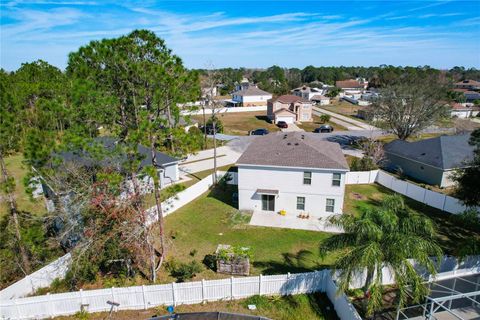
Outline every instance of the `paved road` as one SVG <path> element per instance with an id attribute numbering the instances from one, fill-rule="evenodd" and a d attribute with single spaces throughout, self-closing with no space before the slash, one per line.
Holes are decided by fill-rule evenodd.
<path id="1" fill-rule="evenodd" d="M 324 108 L 313 107 L 313 110 L 315 114 L 321 113 L 329 115 L 334 119 L 331 119 L 332 122 L 341 121 L 347 125 L 345 125 L 337 122 L 337 123 L 346 127 L 347 129 L 352 130 L 379 130 L 379 128 L 377 128 L 371 125 L 365 123 L 340 114 L 323 109 Z M 352 126 L 352 129 L 348 128 Z"/>

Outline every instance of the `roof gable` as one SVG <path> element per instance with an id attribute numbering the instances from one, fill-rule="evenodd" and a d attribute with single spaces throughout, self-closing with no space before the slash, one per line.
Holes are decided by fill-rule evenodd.
<path id="1" fill-rule="evenodd" d="M 279 133 L 258 137 L 253 141 L 242 155 L 237 162 L 239 164 L 245 164 L 265 166 L 297 167 L 302 168 L 334 169 L 343 170 L 350 170 L 338 143 L 330 142 L 322 140 L 322 138 L 310 133 L 292 132 L 294 133 Z"/>
<path id="2" fill-rule="evenodd" d="M 400 140 L 396 140 L 386 145 L 385 146 L 385 151 L 405 158 L 423 163 L 444 170 L 459 168 L 465 167 L 465 162 L 473 159 L 473 155 L 474 147 L 468 143 L 470 134 L 464 135 L 444 136 L 413 142 L 408 142 Z"/>

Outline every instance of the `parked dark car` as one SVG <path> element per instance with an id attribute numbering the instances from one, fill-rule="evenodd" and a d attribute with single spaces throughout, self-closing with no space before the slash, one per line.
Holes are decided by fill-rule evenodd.
<path id="1" fill-rule="evenodd" d="M 284 121 L 278 121 L 277 124 L 278 127 L 281 128 L 288 128 L 288 124 Z"/>
<path id="2" fill-rule="evenodd" d="M 213 135 L 214 133 L 214 128 L 212 124 L 208 124 L 205 126 L 206 132 L 209 135 Z M 217 124 L 216 128 L 215 133 L 221 133 L 221 129 Z M 201 129 L 202 133 L 204 130 L 203 126 Z"/>
<path id="3" fill-rule="evenodd" d="M 266 129 L 264 128 L 261 128 L 254 130 L 250 132 L 250 135 L 266 135 L 270 132 Z"/>
<path id="4" fill-rule="evenodd" d="M 332 126 L 328 125 L 323 125 L 319 127 L 315 129 L 314 128 L 314 133 L 329 133 L 334 131 L 334 128 Z"/>

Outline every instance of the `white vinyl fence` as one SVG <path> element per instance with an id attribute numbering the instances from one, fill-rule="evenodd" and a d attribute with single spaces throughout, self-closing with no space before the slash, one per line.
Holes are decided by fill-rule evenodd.
<path id="1" fill-rule="evenodd" d="M 71 256 L 69 252 L 67 254 L 44 267 L 34 272 L 6 288 L 0 291 L 0 300 L 5 300 L 17 298 L 34 293 L 37 289 L 50 286 L 54 279 L 59 278 L 64 278 L 71 260 Z"/>
<path id="2" fill-rule="evenodd" d="M 253 107 L 226 107 L 222 108 L 217 111 L 220 114 L 229 113 L 248 112 L 263 111 L 267 111 L 267 106 L 257 106 Z M 200 108 L 199 110 L 191 111 L 182 111 L 181 114 L 184 115 L 202 115 L 204 111 Z M 212 109 L 206 108 L 204 113 L 208 115 L 212 113 Z"/>
<path id="3" fill-rule="evenodd" d="M 24 298 L 20 299 L 0 301 L 0 319 L 39 319 L 63 315 L 72 315 L 83 309 L 89 312 L 95 312 L 110 311 L 110 306 L 107 301 L 119 303 L 115 310 L 126 310 L 145 309 L 163 305 L 195 304 L 210 301 L 217 301 L 239 299 L 255 295 L 288 295 L 324 291 L 325 280 L 331 273 L 327 270 L 309 273 L 246 277 L 242 278 L 231 278 L 215 280 L 155 285 L 80 291 Z"/>
<path id="4" fill-rule="evenodd" d="M 412 199 L 430 206 L 452 214 L 460 214 L 468 208 L 464 205 L 456 198 L 421 187 L 413 183 L 399 179 L 384 171 L 380 170 L 371 170 L 373 171 L 353 172 L 347 172 L 346 177 L 346 184 L 367 184 L 375 182 L 393 191 L 401 194 Z"/>
<path id="5" fill-rule="evenodd" d="M 54 279 L 64 279 L 71 259 L 71 254 L 66 254 L 48 265 L 29 275 L 8 287 L 0 291 L 0 300 L 3 300 L 22 297 L 34 293 L 37 289 L 50 286 Z M 177 210 L 209 190 L 213 183 L 213 173 L 200 181 L 163 202 L 162 206 L 165 216 Z M 151 207 L 148 213 L 151 217 L 151 222 L 156 221 L 156 207 Z M 221 179 L 226 173 L 219 171 L 217 174 L 218 179 Z"/>

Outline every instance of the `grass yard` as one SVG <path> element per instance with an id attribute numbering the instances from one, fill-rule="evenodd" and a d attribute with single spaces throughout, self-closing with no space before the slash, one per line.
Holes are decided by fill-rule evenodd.
<path id="1" fill-rule="evenodd" d="M 315 293 L 317 294 L 304 294 L 291 296 L 277 297 L 255 296 L 245 299 L 229 301 L 209 302 L 204 304 L 182 305 L 175 307 L 175 313 L 207 312 L 216 311 L 261 316 L 277 320 L 302 320 L 307 319 L 318 320 L 322 319 L 335 320 L 338 318 L 328 298 L 325 294 Z M 136 319 L 147 319 L 155 315 L 159 316 L 168 314 L 165 307 L 159 307 L 146 310 L 126 311 L 115 312 L 111 318 L 119 320 Z M 108 318 L 108 313 L 96 313 L 88 315 L 88 319 L 95 320 L 102 320 Z M 73 316 L 69 317 L 57 317 L 56 320 L 71 319 L 80 319 L 80 316 Z M 255 304 L 258 310 L 248 310 L 248 304 Z"/>
<path id="2" fill-rule="evenodd" d="M 332 122 L 328 122 L 324 123 L 320 121 L 320 117 L 315 115 L 313 115 L 313 121 L 311 122 L 303 122 L 300 124 L 298 124 L 298 128 L 299 127 L 307 132 L 313 132 L 314 129 L 319 127 L 322 125 L 331 125 L 334 129 L 334 131 L 344 131 L 348 130 L 346 128 L 342 126 Z"/>
<path id="3" fill-rule="evenodd" d="M 170 247 L 170 257 L 174 256 L 177 261 L 188 262 L 195 260 L 201 262 L 206 255 L 213 254 L 218 244 L 238 245 L 251 247 L 253 254 L 252 274 L 277 274 L 310 271 L 319 267 L 323 264 L 328 264 L 332 260 L 320 261 L 318 254 L 318 244 L 329 235 L 325 233 L 310 231 L 255 227 L 246 225 L 250 217 L 241 213 L 232 205 L 232 192 L 216 190 L 202 196 L 174 213 L 166 217 L 165 225 Z M 201 273 L 197 274 L 196 279 L 222 278 L 227 277 L 205 268 Z M 166 272 L 161 272 L 160 282 L 169 282 L 173 280 Z M 303 250 L 308 250 L 312 254 L 307 254 L 300 258 L 299 253 Z"/>
<path id="4" fill-rule="evenodd" d="M 426 215 L 434 221 L 437 227 L 438 236 L 438 240 L 443 249 L 445 254 L 455 254 L 458 250 L 462 242 L 470 236 L 480 237 L 480 233 L 474 230 L 465 228 L 455 220 L 455 216 L 441 211 L 408 198 L 404 197 L 408 206 L 418 212 Z M 344 213 L 350 213 L 357 214 L 368 208 L 379 206 L 383 198 L 389 194 L 394 192 L 378 184 L 366 184 L 364 185 L 347 185 L 346 189 L 344 207 Z"/>
<path id="5" fill-rule="evenodd" d="M 356 117 L 357 113 L 358 110 L 364 108 L 364 107 L 352 104 L 348 102 L 344 101 L 338 101 L 340 102 L 335 102 L 329 105 L 323 106 L 319 106 L 322 108 L 326 110 L 340 114 L 346 116 L 351 117 L 357 120 L 365 122 L 363 120 Z"/>
<path id="6" fill-rule="evenodd" d="M 27 169 L 23 162 L 24 159 L 22 154 L 19 154 L 11 156 L 5 158 L 5 163 L 8 171 L 10 175 L 14 178 L 16 187 L 15 196 L 18 208 L 19 211 L 23 211 L 35 214 L 42 214 L 46 213 L 45 205 L 42 198 L 37 199 L 33 199 L 26 193 L 24 185 L 23 180 L 27 174 Z M 2 199 L 2 195 L 0 195 L 0 215 L 1 216 L 8 213 L 8 203 Z"/>
<path id="7" fill-rule="evenodd" d="M 219 118 L 222 122 L 224 127 L 224 134 L 241 135 L 248 135 L 248 131 L 254 130 L 258 128 L 265 128 L 272 132 L 281 130 L 277 126 L 269 122 L 266 116 L 266 111 L 259 112 L 248 112 L 224 113 L 219 116 Z M 198 115 L 193 117 L 191 118 L 199 122 L 199 125 L 203 124 L 203 116 Z"/>

